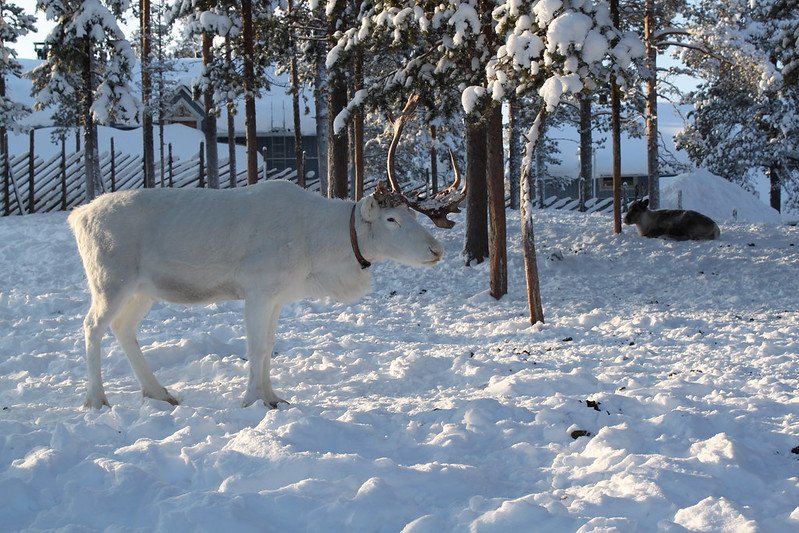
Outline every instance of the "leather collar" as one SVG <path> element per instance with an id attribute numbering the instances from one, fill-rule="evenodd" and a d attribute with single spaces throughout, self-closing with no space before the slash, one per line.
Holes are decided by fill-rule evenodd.
<path id="1" fill-rule="evenodd" d="M 355 214 L 357 203 L 352 208 L 349 226 L 350 238 L 352 249 L 356 258 L 362 269 L 366 269 L 370 267 L 371 263 L 363 257 L 359 248 L 355 225 Z"/>

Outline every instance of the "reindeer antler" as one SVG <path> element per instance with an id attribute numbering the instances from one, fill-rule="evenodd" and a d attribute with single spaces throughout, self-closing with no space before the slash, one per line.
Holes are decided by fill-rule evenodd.
<path id="1" fill-rule="evenodd" d="M 447 218 L 447 214 L 460 212 L 458 206 L 465 197 L 467 190 L 467 184 L 462 178 L 453 151 L 449 150 L 450 157 L 454 173 L 454 180 L 450 185 L 429 198 L 421 200 L 409 198 L 403 194 L 395 173 L 395 160 L 396 150 L 405 124 L 410 120 L 420 101 L 419 93 L 413 93 L 409 98 L 399 117 L 393 120 L 393 137 L 389 147 L 387 161 L 387 169 L 389 184 L 394 192 L 401 194 L 408 206 L 417 211 L 429 217 L 439 228 L 452 228 L 455 223 Z M 463 187 L 459 188 L 462 181 Z"/>

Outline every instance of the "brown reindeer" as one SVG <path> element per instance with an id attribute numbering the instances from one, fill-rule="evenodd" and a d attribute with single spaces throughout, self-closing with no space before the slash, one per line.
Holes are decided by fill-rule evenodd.
<path id="1" fill-rule="evenodd" d="M 672 209 L 652 210 L 648 208 L 649 200 L 635 200 L 630 206 L 628 211 L 624 218 L 624 223 L 629 225 L 635 224 L 640 235 L 646 237 L 663 237 L 678 240 L 712 240 L 720 237 L 720 230 L 717 224 L 710 218 L 698 212 L 691 210 L 676 210 Z"/>

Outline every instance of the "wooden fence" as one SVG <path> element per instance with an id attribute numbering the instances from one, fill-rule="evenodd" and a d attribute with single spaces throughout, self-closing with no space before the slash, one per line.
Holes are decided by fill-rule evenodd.
<path id="1" fill-rule="evenodd" d="M 31 159 L 29 152 L 18 154 L 13 157 L 0 157 L 0 177 L 2 184 L 0 211 L 1 215 L 50 212 L 70 209 L 85 202 L 84 151 L 79 151 L 68 154 L 63 150 L 46 160 L 36 156 Z M 143 186 L 143 157 L 116 151 L 100 153 L 100 169 L 102 190 L 107 191 L 135 189 Z M 183 160 L 169 156 L 162 178 L 160 168 L 156 168 L 156 186 L 183 188 L 204 186 L 207 181 L 200 152 L 193 157 Z M 270 179 L 284 179 L 297 182 L 297 173 L 293 168 L 280 171 L 263 167 L 259 171 L 259 180 Z M 543 208 L 577 210 L 580 201 L 552 196 L 543 201 Z M 612 199 L 592 199 L 586 202 L 587 212 L 607 212 L 612 210 Z M 230 187 L 229 160 L 220 158 L 219 169 L 220 188 Z M 247 182 L 246 168 L 236 169 L 236 186 L 244 186 Z M 306 179 L 306 188 L 319 192 L 320 184 L 318 179 Z M 409 189 L 424 194 L 426 186 L 422 184 Z M 376 180 L 369 180 L 365 185 L 365 190 L 370 191 L 376 184 Z"/>
<path id="2" fill-rule="evenodd" d="M 85 202 L 84 150 L 67 154 L 63 151 L 47 159 L 36 156 L 31 160 L 30 153 L 22 153 L 9 158 L 0 157 L 0 179 L 2 183 L 0 210 L 2 215 L 46 212 L 69 209 Z M 101 190 L 108 191 L 135 189 L 143 186 L 143 159 L 141 155 L 134 155 L 116 151 L 100 153 Z M 182 188 L 204 186 L 207 180 L 199 154 L 191 158 L 184 159 L 169 157 L 162 177 L 157 164 L 155 181 L 157 186 Z M 284 171 L 270 170 L 262 167 L 259 171 L 259 179 L 285 179 L 297 182 L 296 170 L 288 169 Z M 220 187 L 225 188 L 230 186 L 229 160 L 220 158 L 219 173 Z M 247 168 L 236 168 L 236 186 L 244 186 L 247 182 Z M 309 179 L 305 186 L 310 189 L 319 189 L 319 180 Z"/>

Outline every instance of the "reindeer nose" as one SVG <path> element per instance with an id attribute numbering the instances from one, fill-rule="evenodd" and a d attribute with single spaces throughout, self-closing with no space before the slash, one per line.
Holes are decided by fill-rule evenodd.
<path id="1" fill-rule="evenodd" d="M 429 246 L 429 250 L 434 256 L 436 261 L 440 260 L 443 256 L 444 252 L 443 248 L 440 244 L 436 243 L 436 244 Z"/>

